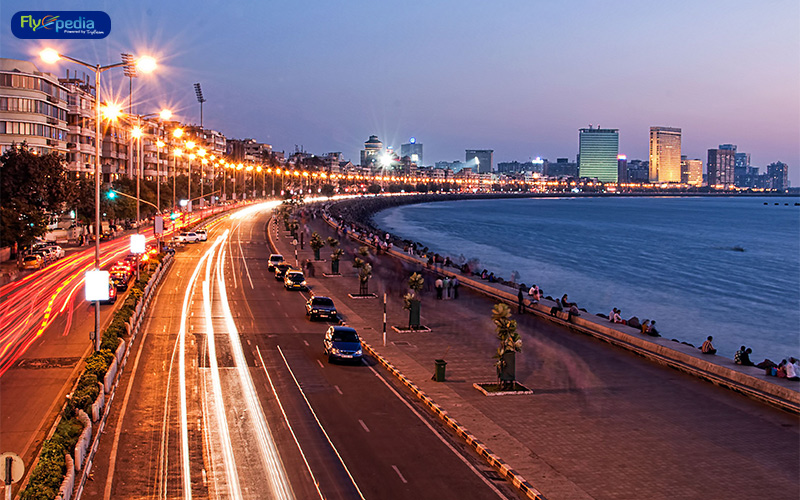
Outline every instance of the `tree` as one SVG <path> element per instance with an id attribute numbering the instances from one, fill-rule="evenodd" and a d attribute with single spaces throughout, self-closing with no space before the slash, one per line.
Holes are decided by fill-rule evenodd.
<path id="1" fill-rule="evenodd" d="M 368 286 L 368 282 L 372 274 L 372 266 L 362 258 L 356 257 L 353 263 L 353 267 L 359 269 L 359 295 L 369 295 Z M 365 258 L 369 255 L 368 247 L 364 246 L 359 248 L 359 254 Z"/>
<path id="2" fill-rule="evenodd" d="M 409 278 L 408 285 L 411 290 L 411 292 L 404 295 L 404 308 L 409 310 L 409 329 L 419 328 L 420 324 L 420 301 L 418 296 L 424 285 L 424 280 L 423 276 L 415 272 Z"/>
<path id="3" fill-rule="evenodd" d="M 497 303 L 492 310 L 492 320 L 496 326 L 497 337 L 500 342 L 495 358 L 498 360 L 496 364 L 500 388 L 513 388 L 515 384 L 515 353 L 521 351 L 522 341 L 517 331 L 517 324 L 516 320 L 511 319 L 511 311 L 508 305 L 504 303 Z"/>
<path id="4" fill-rule="evenodd" d="M 379 194 L 382 190 L 381 186 L 377 184 L 372 184 L 367 188 L 367 192 L 371 194 Z"/>
<path id="5" fill-rule="evenodd" d="M 314 256 L 315 260 L 320 261 L 320 249 L 325 246 L 325 243 L 317 232 L 313 232 L 309 243 L 314 252 Z"/>
<path id="6" fill-rule="evenodd" d="M 323 195 L 321 196 L 329 197 L 333 196 L 335 192 L 335 187 L 331 184 L 326 183 L 321 186 L 321 191 L 319 192 Z"/>
<path id="7" fill-rule="evenodd" d="M 24 143 L 20 145 L 13 145 L 0 156 L 0 199 L 2 203 L 0 210 L 0 246 L 16 244 L 23 246 L 31 245 L 35 238 L 45 235 L 47 229 L 47 212 L 61 212 L 65 202 L 74 196 L 74 184 L 69 181 L 62 157 L 55 153 L 44 155 L 33 154 Z"/>
<path id="8" fill-rule="evenodd" d="M 341 248 L 337 248 L 340 242 L 335 238 L 329 236 L 327 239 L 327 244 L 332 248 L 331 259 L 331 273 L 335 275 L 339 275 L 339 263 L 340 259 L 344 252 Z"/>

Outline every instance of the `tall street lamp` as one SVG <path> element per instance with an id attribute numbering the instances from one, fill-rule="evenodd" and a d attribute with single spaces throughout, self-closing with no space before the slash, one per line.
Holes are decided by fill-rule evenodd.
<path id="1" fill-rule="evenodd" d="M 173 169 L 172 204 L 172 209 L 174 210 L 176 206 L 176 183 L 177 167 L 178 159 L 182 154 L 182 149 L 173 148 L 173 152 L 174 160 Z M 183 135 L 183 131 L 180 127 L 173 130 L 172 135 L 175 139 L 179 139 Z"/>
<path id="2" fill-rule="evenodd" d="M 101 167 L 100 162 L 102 138 L 100 134 L 100 81 L 101 73 L 112 68 L 124 66 L 126 62 L 121 62 L 104 66 L 98 64 L 92 65 L 79 60 L 59 53 L 55 49 L 47 48 L 40 53 L 40 57 L 44 62 L 52 64 L 62 58 L 95 71 L 95 205 L 95 271 L 100 271 L 100 240 L 99 236 L 101 224 L 100 217 L 100 189 Z M 151 57 L 145 56 L 138 59 L 135 64 L 138 70 L 147 73 L 152 72 L 156 67 L 156 61 Z M 94 337 L 95 349 L 99 351 L 101 338 L 100 331 L 100 306 L 99 301 L 95 301 L 95 332 Z"/>

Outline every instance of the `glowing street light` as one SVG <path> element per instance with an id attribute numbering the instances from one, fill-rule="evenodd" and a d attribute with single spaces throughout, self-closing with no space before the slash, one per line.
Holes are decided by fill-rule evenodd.
<path id="1" fill-rule="evenodd" d="M 125 61 L 104 66 L 97 64 L 93 65 L 59 53 L 50 47 L 40 51 L 40 58 L 46 63 L 53 64 L 62 59 L 67 60 L 95 71 L 95 206 L 95 271 L 100 270 L 100 230 L 101 226 L 100 215 L 100 198 L 101 168 L 100 161 L 102 136 L 100 135 L 101 109 L 100 103 L 102 102 L 100 93 L 101 85 L 101 73 L 112 68 L 124 66 Z M 101 341 L 100 326 L 100 302 L 95 301 L 95 331 L 94 336 L 95 350 L 99 350 Z M 138 59 L 137 65 L 141 71 L 147 73 L 153 71 L 156 66 L 155 60 L 150 57 Z"/>

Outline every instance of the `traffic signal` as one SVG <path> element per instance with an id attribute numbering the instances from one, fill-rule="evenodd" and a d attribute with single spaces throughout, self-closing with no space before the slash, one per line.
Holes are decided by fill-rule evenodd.
<path id="1" fill-rule="evenodd" d="M 173 211 L 170 215 L 170 219 L 174 221 L 175 220 L 180 217 L 180 213 L 174 212 Z"/>

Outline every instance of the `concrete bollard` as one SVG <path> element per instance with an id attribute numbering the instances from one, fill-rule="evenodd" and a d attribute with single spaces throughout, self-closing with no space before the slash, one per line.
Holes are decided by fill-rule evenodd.
<path id="1" fill-rule="evenodd" d="M 92 423 L 88 416 L 84 411 L 80 409 L 76 411 L 78 420 L 85 426 L 79 438 L 75 448 L 75 471 L 81 470 L 83 466 L 83 462 L 87 455 L 87 453 L 91 443 L 92 431 Z"/>
<path id="2" fill-rule="evenodd" d="M 75 478 L 74 460 L 69 454 L 65 454 L 66 470 L 65 476 L 60 486 L 59 491 L 55 498 L 58 500 L 70 500 L 74 486 Z"/>
<path id="3" fill-rule="evenodd" d="M 117 372 L 118 365 L 116 357 L 109 366 L 105 375 L 103 381 L 104 386 L 110 390 L 112 386 Z"/>

